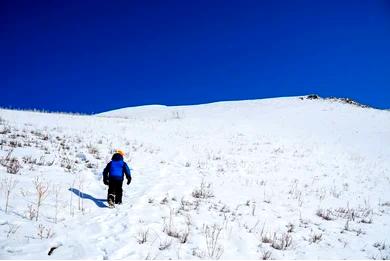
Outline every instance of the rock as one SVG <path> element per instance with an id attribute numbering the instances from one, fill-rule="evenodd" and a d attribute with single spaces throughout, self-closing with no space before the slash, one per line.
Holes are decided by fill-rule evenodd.
<path id="1" fill-rule="evenodd" d="M 310 94 L 309 96 L 308 94 L 306 98 L 312 100 L 316 99 L 320 99 L 321 97 L 319 95 L 315 94 Z"/>

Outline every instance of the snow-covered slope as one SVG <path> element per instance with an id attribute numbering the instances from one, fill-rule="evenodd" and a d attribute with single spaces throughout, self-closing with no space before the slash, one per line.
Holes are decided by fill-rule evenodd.
<path id="1" fill-rule="evenodd" d="M 4 110 L 0 110 L 0 176 L 2 187 L 0 204 L 0 258 L 5 259 L 169 259 L 233 259 L 275 258 L 280 259 L 331 259 L 390 258 L 389 236 L 390 228 L 390 112 L 360 107 L 331 100 L 310 100 L 303 97 L 215 103 L 202 105 L 169 107 L 156 105 L 122 109 L 93 116 L 83 116 Z M 101 179 L 101 173 L 116 147 L 127 152 L 126 159 L 132 169 L 133 183 L 129 186 L 124 185 L 124 203 L 113 210 L 106 207 L 106 189 Z M 47 188 L 42 203 L 38 203 L 38 190 Z M 11 186 L 8 205 L 6 191 Z"/>

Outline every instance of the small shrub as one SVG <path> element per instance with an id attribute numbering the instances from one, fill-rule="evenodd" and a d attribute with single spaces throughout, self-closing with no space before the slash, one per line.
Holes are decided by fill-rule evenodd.
<path id="1" fill-rule="evenodd" d="M 314 243 L 316 243 L 322 240 L 322 233 L 314 233 L 310 236 L 309 241 L 309 242 Z"/>
<path id="2" fill-rule="evenodd" d="M 169 201 L 168 197 L 169 197 L 168 193 L 160 202 L 160 204 L 164 205 L 168 203 Z"/>
<path id="3" fill-rule="evenodd" d="M 24 156 L 22 159 L 23 163 L 26 164 L 32 164 L 36 165 L 37 163 L 37 159 L 34 159 L 30 156 Z"/>
<path id="4" fill-rule="evenodd" d="M 265 227 L 265 223 L 264 222 L 261 230 L 259 234 L 260 236 L 260 240 L 261 242 L 266 244 L 268 243 L 272 243 L 272 237 L 270 233 L 264 231 Z"/>
<path id="5" fill-rule="evenodd" d="M 205 236 L 206 242 L 206 252 L 208 257 L 212 259 L 220 259 L 224 251 L 222 245 L 220 245 L 219 240 L 220 240 L 221 232 L 223 228 L 215 224 L 212 226 L 204 225 L 203 228 L 203 232 Z"/>
<path id="6" fill-rule="evenodd" d="M 13 151 L 11 150 L 7 155 L 6 157 L 1 159 L 0 162 L 1 165 L 5 167 L 6 167 L 7 173 L 13 174 L 17 174 L 20 170 L 22 167 L 18 159 L 14 157 L 11 157 L 11 155 Z"/>
<path id="7" fill-rule="evenodd" d="M 190 232 L 189 224 L 187 222 L 187 226 L 183 229 L 179 230 L 173 223 L 173 210 L 170 211 L 170 216 L 167 224 L 165 222 L 163 230 L 168 236 L 179 239 L 179 242 L 182 243 L 186 243 L 188 240 Z"/>
<path id="8" fill-rule="evenodd" d="M 36 216 L 36 209 L 32 206 L 34 205 L 28 205 L 27 216 L 27 217 L 29 220 L 33 220 Z"/>
<path id="9" fill-rule="evenodd" d="M 205 199 L 209 198 L 214 197 L 214 195 L 211 189 L 211 184 L 206 184 L 203 180 L 200 185 L 200 188 L 196 188 L 192 193 L 192 196 L 195 198 Z"/>
<path id="10" fill-rule="evenodd" d="M 143 229 L 139 231 L 137 235 L 137 241 L 139 244 L 143 244 L 147 242 L 149 234 L 149 229 Z"/>
<path id="11" fill-rule="evenodd" d="M 10 126 L 7 126 L 6 125 L 2 126 L 2 129 L 0 130 L 0 134 L 3 135 L 11 133 L 11 129 Z"/>
<path id="12" fill-rule="evenodd" d="M 93 156 L 98 159 L 99 157 L 100 159 L 99 152 L 99 151 L 97 147 L 91 144 L 89 144 L 87 145 L 88 151 L 91 155 L 95 155 Z"/>
<path id="13" fill-rule="evenodd" d="M 370 217 L 366 217 L 361 219 L 360 222 L 366 224 L 372 224 L 373 220 L 371 215 Z"/>
<path id="14" fill-rule="evenodd" d="M 38 229 L 37 236 L 38 234 L 38 236 L 41 240 L 45 238 L 48 239 L 53 237 L 54 235 L 53 230 L 52 232 L 51 228 L 47 228 L 41 224 L 39 224 Z"/>
<path id="15" fill-rule="evenodd" d="M 168 238 L 167 237 L 164 241 L 160 241 L 159 250 L 162 251 L 167 249 L 171 246 L 172 242 L 172 239 Z"/>
<path id="16" fill-rule="evenodd" d="M 292 238 L 291 234 L 287 233 L 284 233 L 280 235 L 277 235 L 275 232 L 274 236 L 273 241 L 271 245 L 274 249 L 280 250 L 284 250 L 288 248 L 292 243 Z"/>
<path id="17" fill-rule="evenodd" d="M 191 210 L 193 205 L 193 203 L 189 201 L 184 199 L 185 198 L 181 198 L 180 203 L 179 211 L 184 211 L 186 212 Z"/>
<path id="18" fill-rule="evenodd" d="M 75 162 L 70 159 L 66 156 L 64 156 L 61 160 L 60 166 L 66 170 L 66 171 L 71 172 L 75 171 L 76 168 L 75 163 Z"/>
<path id="19" fill-rule="evenodd" d="M 332 211 L 331 210 L 319 209 L 318 209 L 316 213 L 316 215 L 328 221 L 333 220 L 332 213 Z"/>
<path id="20" fill-rule="evenodd" d="M 86 165 L 87 168 L 92 169 L 96 168 L 97 167 L 96 164 L 94 164 L 90 162 L 89 161 Z"/>
<path id="21" fill-rule="evenodd" d="M 205 259 L 206 255 L 205 251 L 204 251 L 197 247 L 198 248 L 193 248 L 192 251 L 192 255 L 197 257 L 201 259 Z"/>
<path id="22" fill-rule="evenodd" d="M 10 238 L 10 236 L 15 234 L 20 227 L 20 226 L 12 224 L 8 224 L 7 238 Z"/>
<path id="23" fill-rule="evenodd" d="M 171 225 L 166 225 L 163 230 L 168 236 L 178 239 L 180 243 L 185 243 L 188 241 L 189 235 L 189 229 L 188 225 L 185 229 L 181 230 L 179 230 L 175 227 Z"/>
<path id="24" fill-rule="evenodd" d="M 381 204 L 379 205 L 383 206 L 390 207 L 390 201 L 387 201 Z"/>
<path id="25" fill-rule="evenodd" d="M 375 242 L 373 245 L 373 247 L 377 248 L 379 250 L 385 250 L 386 248 L 386 243 L 384 242 Z"/>
<path id="26" fill-rule="evenodd" d="M 360 222 L 363 220 L 365 220 L 367 224 L 368 223 L 369 223 L 370 218 L 372 215 L 373 210 L 369 207 L 363 207 L 351 208 L 348 206 L 345 208 L 338 208 L 333 211 L 337 217 L 345 218 L 351 220 L 355 221 Z"/>
<path id="27" fill-rule="evenodd" d="M 11 158 L 8 162 L 6 168 L 7 166 L 7 172 L 11 174 L 18 174 L 22 166 L 21 165 L 18 159 L 16 158 Z"/>
<path id="28" fill-rule="evenodd" d="M 261 235 L 261 242 L 266 244 L 268 243 L 272 243 L 273 241 L 273 240 L 272 236 L 268 233 L 265 233 Z"/>
<path id="29" fill-rule="evenodd" d="M 260 258 L 262 260 L 270 260 L 272 255 L 272 252 L 268 250 L 264 250 L 260 253 L 262 254 Z"/>
<path id="30" fill-rule="evenodd" d="M 11 140 L 9 143 L 9 146 L 13 148 L 20 147 L 22 147 L 23 146 L 21 142 L 15 140 Z"/>
<path id="31" fill-rule="evenodd" d="M 345 209 L 344 207 L 333 209 L 318 209 L 316 215 L 326 220 L 333 220 L 337 218 L 341 218 L 350 220 L 363 223 L 372 223 L 372 215 L 373 211 L 372 208 L 368 207 L 369 206 L 364 207 L 350 208 L 348 205 Z"/>
<path id="32" fill-rule="evenodd" d="M 287 232 L 290 233 L 294 232 L 295 227 L 294 224 L 290 223 L 289 222 L 286 226 L 287 228 Z"/>
<path id="33" fill-rule="evenodd" d="M 222 207 L 219 208 L 219 212 L 224 213 L 230 213 L 231 211 L 227 205 L 223 204 Z"/>

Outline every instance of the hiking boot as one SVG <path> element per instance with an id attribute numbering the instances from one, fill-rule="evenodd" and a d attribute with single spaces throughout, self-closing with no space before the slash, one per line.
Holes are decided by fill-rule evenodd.
<path id="1" fill-rule="evenodd" d="M 114 208 L 115 207 L 114 202 L 111 198 L 108 200 L 108 204 L 110 208 Z"/>

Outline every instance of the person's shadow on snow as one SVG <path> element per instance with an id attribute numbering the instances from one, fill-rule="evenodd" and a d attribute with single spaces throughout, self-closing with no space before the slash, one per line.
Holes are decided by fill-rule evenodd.
<path id="1" fill-rule="evenodd" d="M 93 201 L 98 207 L 102 208 L 106 208 L 109 207 L 102 202 L 108 201 L 105 199 L 99 199 L 95 198 L 92 196 L 86 193 L 84 193 L 80 191 L 77 189 L 73 188 L 69 188 L 69 190 L 78 196 L 83 199 L 88 199 Z"/>

